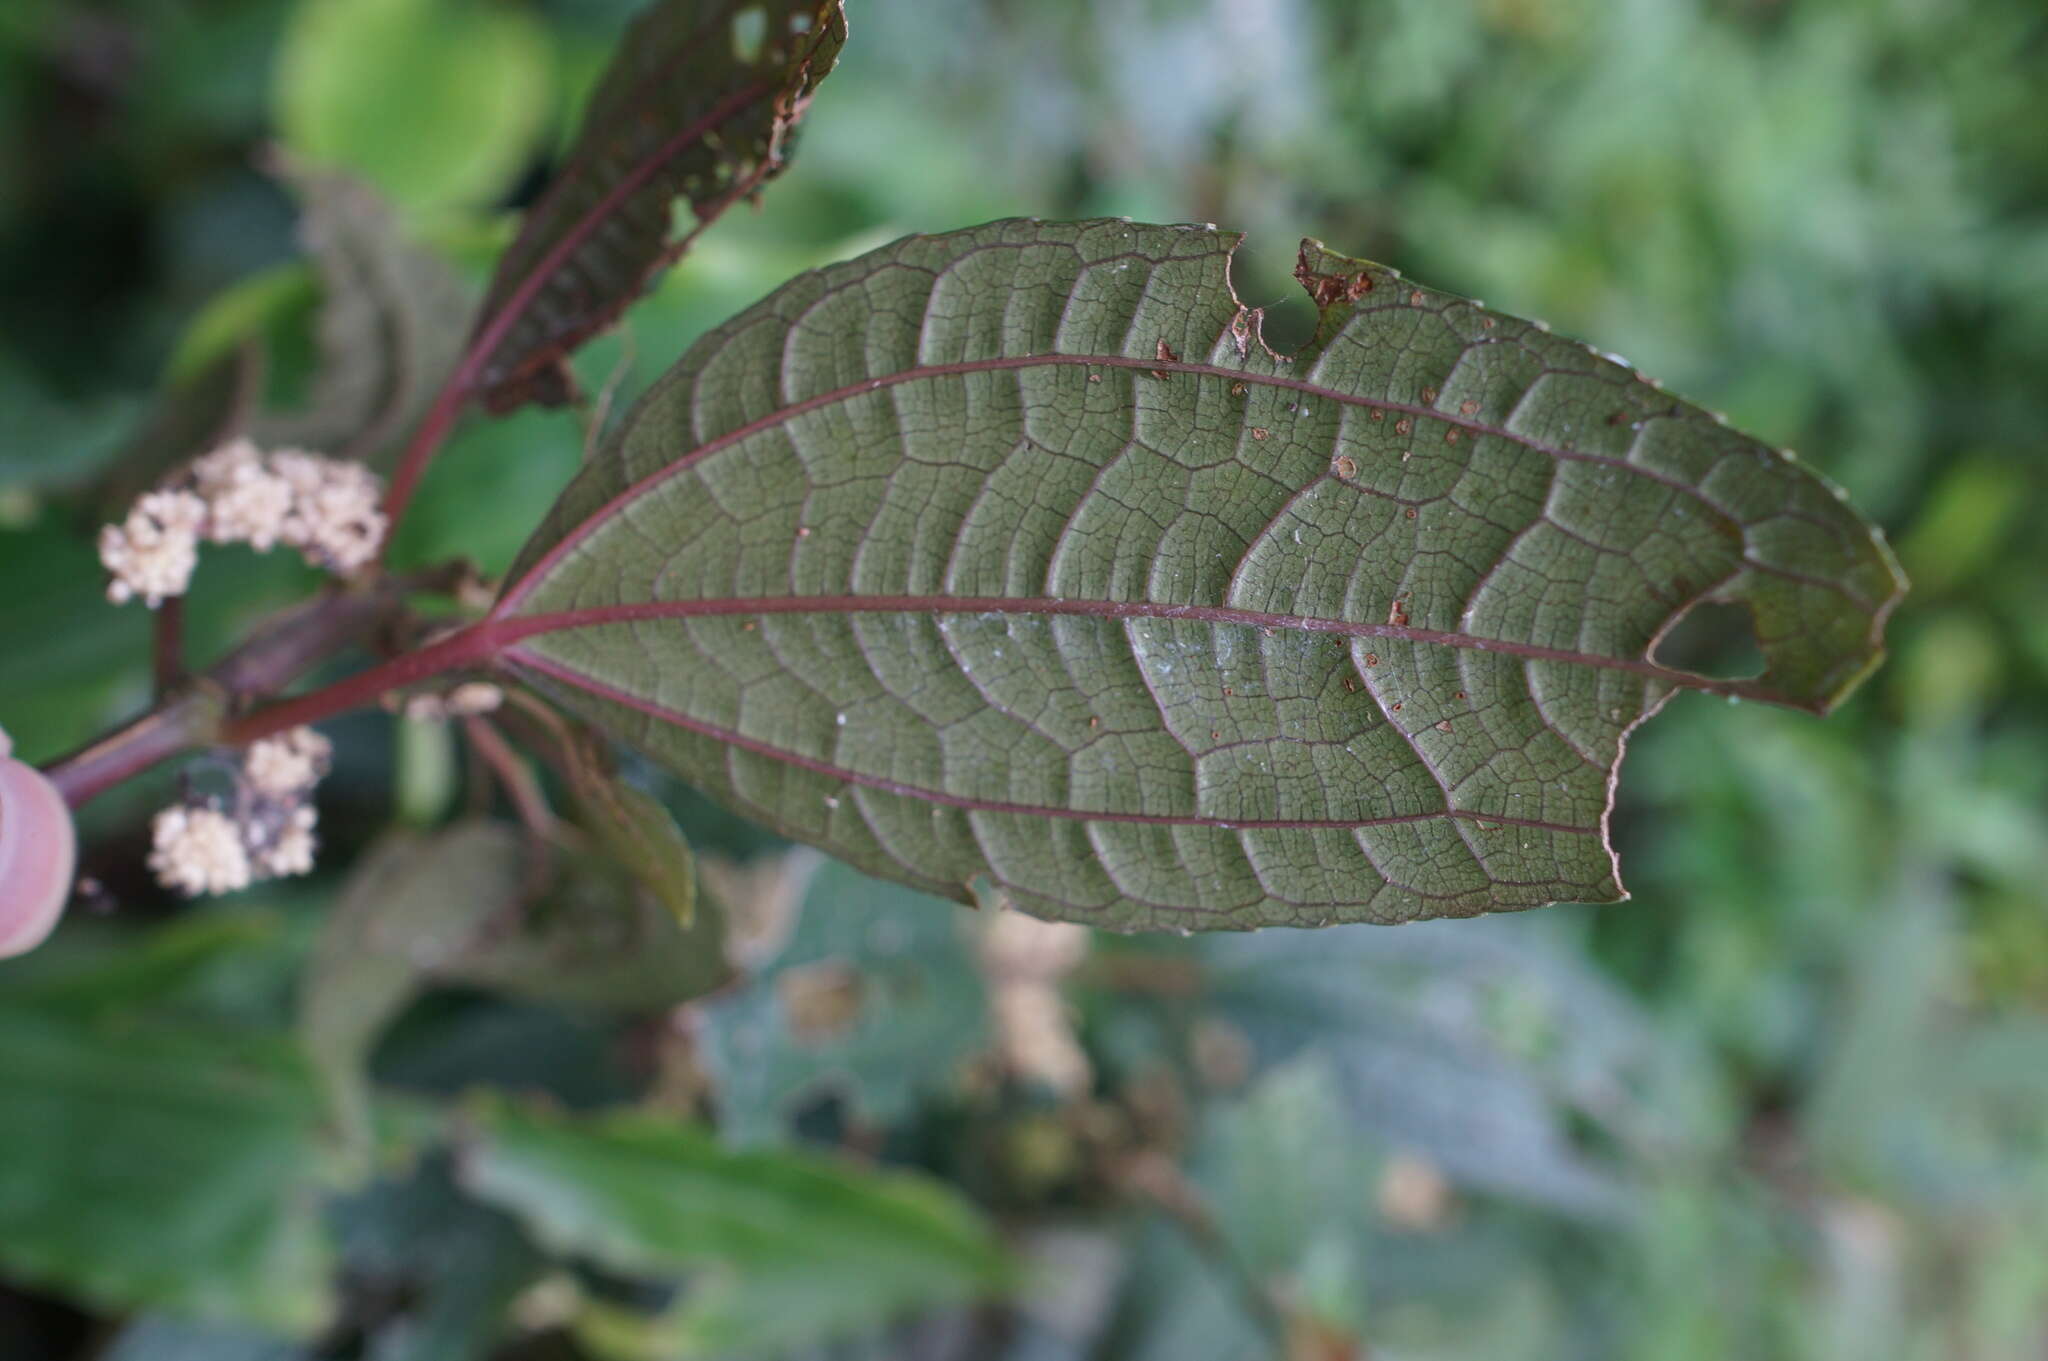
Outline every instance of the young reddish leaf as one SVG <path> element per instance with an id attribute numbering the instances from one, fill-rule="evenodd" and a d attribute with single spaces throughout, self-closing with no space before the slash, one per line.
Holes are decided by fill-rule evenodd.
<path id="1" fill-rule="evenodd" d="M 661 269 L 673 262 L 690 237 L 671 241 L 672 204 L 681 198 L 703 224 L 782 169 L 790 133 L 847 37 L 841 0 L 657 0 L 628 30 L 589 104 L 582 129 L 563 169 L 528 215 L 516 240 L 501 259 L 480 317 L 479 342 L 489 348 L 478 382 L 488 408 L 502 414 L 530 401 L 560 405 L 570 391 L 564 359 L 581 342 L 609 325 Z"/>
<path id="2" fill-rule="evenodd" d="M 569 488 L 516 567 L 478 646 L 739 809 L 878 874 L 965 901 L 982 874 L 1028 912 L 1129 929 L 1393 921 L 1624 896 L 1605 829 L 1627 734 L 1683 687 L 1827 712 L 1879 661 L 1883 623 L 1905 585 L 1882 539 L 1816 474 L 1580 344 L 1307 242 L 1299 275 L 1323 314 L 1315 341 L 1292 358 L 1272 354 L 1228 281 L 1235 236 L 1208 229 L 1012 221 L 898 244 L 794 281 L 694 346 Z M 1655 643 L 1699 602 L 1735 603 L 1753 618 L 1768 670 L 1751 681 L 1714 681 L 1659 664 Z"/>

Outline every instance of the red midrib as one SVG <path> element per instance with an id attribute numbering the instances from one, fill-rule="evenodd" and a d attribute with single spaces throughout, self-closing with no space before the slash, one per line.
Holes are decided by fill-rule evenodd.
<path id="1" fill-rule="evenodd" d="M 983 614 L 1173 620 L 1406 641 L 1487 651 L 1519 658 L 1630 672 L 1679 687 L 1779 704 L 1793 703 L 1785 694 L 1753 682 L 1715 680 L 1637 659 L 1603 656 L 1509 640 L 1409 626 L 1272 613 L 1230 607 L 1141 601 L 1109 601 L 1039 597 L 976 597 L 907 595 L 744 597 L 623 603 L 525 616 L 494 617 L 479 625 L 498 649 L 513 650 L 525 639 L 550 633 L 641 620 L 787 614 Z"/>
<path id="2" fill-rule="evenodd" d="M 1414 814 L 1345 819 L 1248 819 L 1100 811 L 979 799 L 917 786 L 842 767 L 692 717 L 586 675 L 567 665 L 514 648 L 503 659 L 629 708 L 660 721 L 843 783 L 966 811 L 1016 815 L 1075 821 L 1211 827 L 1229 830 L 1346 830 L 1456 818 L 1483 826 L 1509 826 L 1573 835 L 1599 835 L 1599 828 L 1493 815 L 1471 810 L 1449 808 Z"/>
<path id="3" fill-rule="evenodd" d="M 493 614 L 502 616 L 517 606 L 555 564 L 623 507 L 711 455 L 808 412 L 886 388 L 929 378 L 1050 366 L 1113 367 L 1156 373 L 1183 373 L 1296 391 L 1346 405 L 1416 416 L 1507 441 L 1560 460 L 1609 465 L 1673 488 L 1741 530 L 1738 519 L 1687 482 L 1623 458 L 1570 450 L 1434 407 L 1344 393 L 1301 379 L 1199 363 L 1108 355 L 1050 353 L 924 365 L 870 378 L 788 404 L 707 441 L 627 486 L 566 532 L 516 581 L 508 584 Z M 1752 562 L 1757 571 L 1776 573 L 1771 564 Z M 1848 596 L 1846 588 L 1829 584 Z"/>

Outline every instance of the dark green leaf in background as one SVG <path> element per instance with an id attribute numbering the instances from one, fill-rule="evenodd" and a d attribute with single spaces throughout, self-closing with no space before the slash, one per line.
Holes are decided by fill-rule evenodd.
<path id="1" fill-rule="evenodd" d="M 331 1249 L 320 1222 L 320 1201 L 329 1168 L 318 1137 L 319 1103 L 310 1077 L 283 1036 L 183 1024 L 155 1015 L 72 1016 L 24 1006 L 0 1005 L 0 1265 L 10 1276 L 51 1285 L 112 1310 L 154 1306 L 197 1318 L 246 1323 L 300 1335 L 321 1326 L 331 1310 Z"/>
<path id="2" fill-rule="evenodd" d="M 406 240 L 389 208 L 369 186 L 343 174 L 286 168 L 282 174 L 302 198 L 300 239 L 318 270 L 322 299 L 315 328 L 321 357 L 300 410 L 265 412 L 250 432 L 261 444 L 306 446 L 334 456 L 366 459 L 409 435 L 460 356 L 474 303 L 444 261 Z"/>
<path id="3" fill-rule="evenodd" d="M 1321 312 L 1316 339 L 1291 358 L 1270 353 L 1228 278 L 1237 237 L 1207 229 L 1016 221 L 902 242 L 797 280 L 709 335 L 652 391 L 559 503 L 516 566 L 493 622 L 511 665 L 736 808 L 870 871 L 958 900 L 984 874 L 1026 911 L 1114 928 L 1223 928 L 1402 920 L 1624 896 L 1605 829 L 1625 737 L 1678 689 L 1690 687 L 1826 712 L 1874 666 L 1902 581 L 1882 540 L 1823 479 L 1582 345 L 1307 242 L 1298 275 Z M 1768 670 L 1754 681 L 1711 681 L 1660 664 L 1655 643 L 1701 602 L 1740 605 L 1752 619 Z"/>
<path id="4" fill-rule="evenodd" d="M 462 1182 L 473 1194 L 518 1216 L 541 1242 L 557 1252 L 588 1257 L 613 1270 L 642 1275 L 700 1272 L 659 1327 L 671 1356 L 793 1346 L 889 1321 L 907 1311 L 992 1293 L 1009 1283 L 1010 1265 L 993 1235 L 964 1201 L 932 1182 L 900 1173 L 864 1172 L 850 1164 L 812 1153 L 724 1150 L 712 1136 L 666 1117 L 632 1112 L 585 1120 L 525 1113 L 499 1102 L 476 1107 L 473 1129 L 460 1156 Z"/>

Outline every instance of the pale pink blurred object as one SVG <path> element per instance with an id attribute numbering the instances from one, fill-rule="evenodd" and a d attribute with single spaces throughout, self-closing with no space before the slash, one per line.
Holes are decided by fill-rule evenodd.
<path id="1" fill-rule="evenodd" d="M 76 834 L 70 811 L 55 787 L 35 768 L 11 758 L 11 742 L 0 729 L 0 959 L 22 954 L 41 944 L 51 933 L 70 895 L 76 863 Z"/>

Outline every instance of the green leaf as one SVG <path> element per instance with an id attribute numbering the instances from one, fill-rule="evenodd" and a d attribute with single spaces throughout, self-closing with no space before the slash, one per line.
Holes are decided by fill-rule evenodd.
<path id="1" fill-rule="evenodd" d="M 287 150 L 310 164 L 349 171 L 370 182 L 408 214 L 484 202 L 505 190 L 533 150 L 549 102 L 550 56 L 545 34 L 518 8 L 459 0 L 300 0 L 278 56 L 272 99 Z"/>
<path id="2" fill-rule="evenodd" d="M 1202 228 L 1015 221 L 906 241 L 799 279 L 703 339 L 637 408 L 564 496 L 527 549 L 484 632 L 506 663 L 741 811 L 875 873 L 963 901 L 984 874 L 1028 912 L 1126 929 L 1395 921 L 1624 896 L 1605 828 L 1626 734 L 1682 687 L 1827 711 L 1880 659 L 1882 624 L 1904 585 L 1882 541 L 1819 476 L 1573 341 L 1305 243 L 1299 273 L 1321 310 L 1317 338 L 1292 358 L 1270 354 L 1228 280 L 1236 236 Z M 1655 641 L 1702 600 L 1747 608 L 1770 669 L 1756 681 L 1712 681 L 1658 664 Z"/>
<path id="3" fill-rule="evenodd" d="M 307 446 L 337 456 L 367 459 L 410 433 L 461 356 L 473 303 L 444 261 L 408 241 L 377 192 L 347 175 L 287 169 L 283 176 L 297 188 L 302 201 L 301 240 L 318 269 L 322 296 L 316 329 L 321 359 L 301 410 L 264 413 L 251 430 L 261 444 Z"/>
<path id="4" fill-rule="evenodd" d="M 609 864 L 563 856 L 552 884 L 530 882 L 531 857 L 517 829 L 474 821 L 433 834 L 392 832 L 364 858 L 330 914 L 307 974 L 301 1001 L 300 1037 L 323 1080 L 342 1132 L 359 1156 L 371 1147 L 370 1102 L 365 1067 L 380 1034 L 400 1012 L 431 985 L 461 984 L 549 1002 L 629 1009 L 656 1009 L 698 996 L 723 982 L 731 974 L 722 949 L 722 918 L 707 911 L 688 932 Z"/>
<path id="5" fill-rule="evenodd" d="M 690 930 L 696 910 L 696 869 L 690 846 L 665 806 L 648 794 L 628 784 L 611 765 L 610 754 L 580 732 L 570 736 L 565 766 L 585 826 L 632 877 L 670 913 L 680 929 Z"/>
<path id="6" fill-rule="evenodd" d="M 330 1311 L 330 1249 L 318 1218 L 324 1161 L 317 1136 L 318 1101 L 289 1044 L 264 1035 L 185 1025 L 160 1016 L 97 1018 L 60 1015 L 0 1004 L 0 1258 L 0 1270 L 111 1310 L 159 1308 L 195 1318 L 247 1323 L 300 1335 L 319 1327 Z"/>
<path id="7" fill-rule="evenodd" d="M 357 864 L 328 917 L 304 978 L 300 1000 L 299 1039 L 320 1078 L 345 1143 L 361 1168 L 372 1147 L 371 1098 L 366 1068 L 377 1039 L 436 974 L 455 967 L 492 923 L 515 909 L 524 890 L 521 851 L 516 833 L 492 824 L 470 823 L 433 836 L 403 831 L 388 834 Z"/>
<path id="8" fill-rule="evenodd" d="M 700 996 L 724 984 L 732 975 L 723 950 L 723 917 L 716 912 L 697 912 L 689 929 L 680 928 L 672 911 L 616 864 L 593 856 L 565 854 L 559 857 L 556 883 L 508 929 L 486 934 L 442 973 L 445 978 L 536 1001 L 612 1009 L 657 1011 Z"/>
<path id="9" fill-rule="evenodd" d="M 589 1256 L 610 1269 L 637 1274 L 701 1273 L 678 1305 L 659 1322 L 671 1355 L 721 1348 L 792 1346 L 883 1322 L 909 1310 L 971 1298 L 1007 1286 L 1011 1269 L 992 1233 L 969 1206 L 935 1183 L 902 1173 L 872 1172 L 817 1154 L 727 1151 L 708 1135 L 664 1116 L 624 1112 L 591 1121 L 529 1113 L 491 1102 L 475 1111 L 475 1133 L 460 1156 L 461 1179 L 471 1193 L 518 1216 L 552 1250 Z"/>
<path id="10" fill-rule="evenodd" d="M 782 899 L 795 914 L 784 942 L 739 991 L 713 1000 L 705 1009 L 704 1058 L 715 1077 L 722 1133 L 737 1144 L 771 1141 L 783 1135 L 796 1106 L 830 1088 L 842 1093 L 855 1116 L 884 1126 L 909 1112 L 920 1092 L 951 1077 L 964 1059 L 988 1047 L 987 1005 L 981 978 L 962 932 L 962 920 L 946 904 L 882 883 L 806 850 L 785 856 L 774 879 L 751 875 L 758 920 L 760 899 Z"/>
<path id="11" fill-rule="evenodd" d="M 566 400 L 571 382 L 562 361 L 576 346 L 611 323 L 686 246 L 693 232 L 671 242 L 673 203 L 680 198 L 704 224 L 784 168 L 792 130 L 847 37 L 841 0 L 655 0 L 629 28 L 592 98 L 568 159 L 501 259 L 484 305 L 480 338 L 489 349 L 480 384 L 490 409 L 502 413 L 534 400 L 553 405 Z"/>

